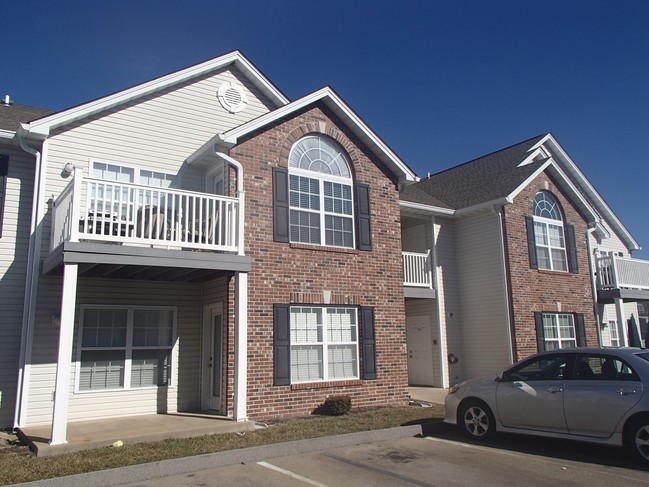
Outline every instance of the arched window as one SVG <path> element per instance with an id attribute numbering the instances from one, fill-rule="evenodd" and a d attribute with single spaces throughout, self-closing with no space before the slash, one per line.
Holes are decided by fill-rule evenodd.
<path id="1" fill-rule="evenodd" d="M 303 138 L 294 144 L 289 155 L 288 165 L 289 179 L 290 241 L 340 247 L 354 247 L 354 230 L 353 183 L 349 161 L 343 149 L 331 139 L 317 134 Z"/>
<path id="2" fill-rule="evenodd" d="M 559 203 L 551 193 L 544 191 L 536 193 L 533 204 L 533 209 L 534 231 L 538 268 L 561 271 L 568 271 L 566 251 L 566 246 L 563 217 Z"/>

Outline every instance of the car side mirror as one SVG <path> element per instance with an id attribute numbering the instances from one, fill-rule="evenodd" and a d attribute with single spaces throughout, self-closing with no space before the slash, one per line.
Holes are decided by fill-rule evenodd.
<path id="1" fill-rule="evenodd" d="M 508 375 L 507 372 L 503 371 L 496 377 L 496 381 L 499 382 L 507 382 L 510 380 Z"/>

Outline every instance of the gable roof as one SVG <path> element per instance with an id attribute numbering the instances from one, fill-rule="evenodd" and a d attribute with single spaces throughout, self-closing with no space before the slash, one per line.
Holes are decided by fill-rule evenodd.
<path id="1" fill-rule="evenodd" d="M 219 70 L 229 65 L 234 65 L 263 93 L 268 97 L 271 102 L 277 107 L 287 104 L 289 100 L 239 51 L 235 51 L 218 57 L 160 77 L 155 79 L 50 115 L 33 121 L 27 125 L 23 125 L 21 130 L 27 135 L 42 139 L 49 135 L 50 130 L 102 111 L 184 82 L 213 71 Z"/>
<path id="2" fill-rule="evenodd" d="M 53 111 L 21 104 L 13 103 L 8 105 L 4 104 L 0 104 L 0 130 L 3 130 L 15 132 L 22 123 L 28 122 L 48 115 L 54 113 Z"/>
<path id="3" fill-rule="evenodd" d="M 543 171 L 547 170 L 555 177 L 558 183 L 570 196 L 573 202 L 587 218 L 590 225 L 605 234 L 600 224 L 602 217 L 616 233 L 630 250 L 637 250 L 641 248 L 637 242 L 597 191 L 552 135 L 548 133 L 534 137 L 506 148 L 432 175 L 426 179 L 402 189 L 400 195 L 407 205 L 408 202 L 438 208 L 452 208 L 459 212 L 486 205 L 511 203 L 517 194 L 534 178 Z"/>
<path id="4" fill-rule="evenodd" d="M 378 135 L 369 128 L 365 123 L 335 92 L 332 88 L 327 86 L 317 91 L 307 95 L 288 104 L 232 129 L 222 134 L 218 134 L 205 144 L 193 155 L 188 158 L 188 162 L 194 161 L 207 151 L 211 151 L 214 145 L 229 147 L 236 145 L 239 139 L 280 119 L 289 116 L 305 107 L 320 102 L 326 105 L 388 168 L 402 180 L 413 181 L 417 180 L 417 176 L 392 150 L 387 144 L 380 139 Z"/>
<path id="5" fill-rule="evenodd" d="M 546 135 L 541 135 L 517 144 L 432 175 L 414 185 L 419 190 L 430 197 L 429 201 L 423 201 L 420 193 L 418 200 L 412 200 L 414 191 L 408 187 L 400 193 L 403 200 L 438 206 L 434 203 L 440 201 L 457 210 L 508 197 L 512 193 L 544 164 L 545 160 L 534 161 L 521 166 L 520 164 L 528 158 L 530 149 Z"/>

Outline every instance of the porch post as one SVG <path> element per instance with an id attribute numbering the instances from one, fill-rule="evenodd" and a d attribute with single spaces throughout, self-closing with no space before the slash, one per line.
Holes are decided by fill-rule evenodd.
<path id="1" fill-rule="evenodd" d="M 65 264 L 63 274 L 63 287 L 62 291 L 60 325 L 58 357 L 57 363 L 51 436 L 50 444 L 55 445 L 67 443 L 66 437 L 69 399 L 69 390 L 72 354 L 77 281 L 78 277 L 78 264 Z"/>
<path id="2" fill-rule="evenodd" d="M 627 329 L 624 310 L 624 304 L 623 299 L 619 298 L 614 298 L 617 318 L 618 334 L 621 338 L 622 346 L 629 346 Z"/>
<path id="3" fill-rule="evenodd" d="M 247 420 L 247 323 L 248 301 L 248 274 L 245 272 L 236 272 L 235 297 L 235 353 L 234 376 L 234 419 L 237 421 L 243 421 Z"/>

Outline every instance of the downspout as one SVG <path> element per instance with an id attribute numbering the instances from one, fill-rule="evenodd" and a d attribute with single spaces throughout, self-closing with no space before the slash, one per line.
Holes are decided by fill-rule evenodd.
<path id="1" fill-rule="evenodd" d="M 245 255 L 244 246 L 244 225 L 245 203 L 245 194 L 243 186 L 243 166 L 233 158 L 222 152 L 217 151 L 215 147 L 215 155 L 227 162 L 237 169 L 237 195 L 239 199 L 239 207 L 238 216 L 239 220 L 237 240 L 238 244 L 238 255 Z"/>
<path id="2" fill-rule="evenodd" d="M 509 339 L 508 344 L 509 362 L 514 363 L 514 332 L 512 324 L 512 320 L 511 301 L 507 262 L 507 255 L 505 247 L 506 240 L 505 235 L 505 225 L 503 215 L 504 207 L 500 207 L 500 210 L 495 207 L 492 209 L 498 214 L 498 218 L 500 242 L 500 255 L 502 267 L 502 275 L 505 294 L 504 299 L 505 303 L 507 327 Z"/>
<path id="3" fill-rule="evenodd" d="M 29 383 L 34 321 L 38 286 L 38 281 L 40 270 L 42 228 L 40 223 L 43 217 L 43 206 L 40 202 L 44 191 L 45 177 L 43 160 L 47 149 L 47 141 L 43 142 L 42 153 L 29 145 L 28 146 L 21 127 L 17 132 L 18 139 L 22 149 L 35 157 L 34 191 L 31 218 L 23 312 L 18 372 L 17 391 L 14 421 L 14 428 L 18 428 L 25 423 L 27 411 L 27 391 Z"/>
<path id="4" fill-rule="evenodd" d="M 598 346 L 602 346 L 601 324 L 599 312 L 596 276 L 596 270 L 593 251 L 590 238 L 597 227 L 593 227 L 588 229 L 586 233 L 587 241 L 587 250 L 589 258 L 590 274 L 590 278 L 593 295 L 593 305 L 597 331 L 598 341 Z"/>

